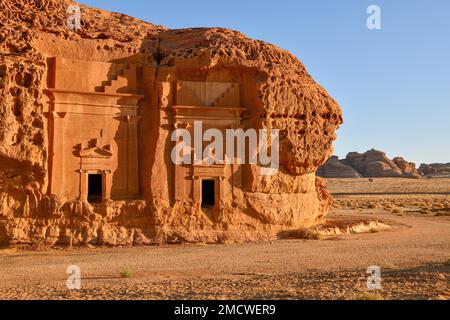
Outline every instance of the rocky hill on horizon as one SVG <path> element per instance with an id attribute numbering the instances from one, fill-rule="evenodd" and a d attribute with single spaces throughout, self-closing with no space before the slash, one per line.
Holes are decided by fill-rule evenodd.
<path id="1" fill-rule="evenodd" d="M 336 156 L 332 156 L 323 166 L 318 169 L 317 175 L 326 178 L 359 178 L 363 177 L 372 178 L 382 177 L 405 178 L 420 179 L 425 172 L 436 170 L 443 170 L 438 166 L 433 167 L 425 165 L 421 165 L 421 170 L 418 170 L 415 163 L 410 162 L 401 157 L 396 157 L 390 160 L 384 152 L 373 149 L 364 153 L 350 152 L 345 159 L 340 159 Z"/>
<path id="2" fill-rule="evenodd" d="M 448 163 L 440 163 L 424 164 L 426 163 L 421 164 L 418 170 L 420 174 L 427 176 L 438 175 L 450 175 L 450 162 Z"/>

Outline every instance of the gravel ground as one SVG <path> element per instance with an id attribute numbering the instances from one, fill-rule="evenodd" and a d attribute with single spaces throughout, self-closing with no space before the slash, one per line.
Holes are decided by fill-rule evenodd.
<path id="1" fill-rule="evenodd" d="M 398 216 L 386 213 L 370 214 L 363 213 L 359 216 L 380 219 L 394 227 L 392 231 L 344 236 L 320 241 L 282 240 L 273 243 L 221 245 L 183 245 L 156 247 L 124 248 L 77 248 L 39 252 L 8 250 L 0 250 L 0 299 L 376 299 L 450 299 L 449 281 L 450 267 L 450 217 Z M 372 265 L 380 266 L 382 274 L 382 289 L 368 292 L 366 268 Z M 67 290 L 66 283 L 67 277 L 66 270 L 70 264 L 81 267 L 81 290 Z M 338 211 L 333 216 L 349 216 L 345 211 Z M 129 271 L 130 278 L 121 278 L 122 271 Z"/>

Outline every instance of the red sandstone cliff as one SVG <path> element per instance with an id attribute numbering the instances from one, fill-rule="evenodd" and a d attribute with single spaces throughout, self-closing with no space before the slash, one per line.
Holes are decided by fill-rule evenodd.
<path id="1" fill-rule="evenodd" d="M 204 28 L 173 30 L 143 22 L 123 14 L 111 13 L 81 5 L 82 30 L 71 31 L 66 27 L 67 7 L 75 2 L 64 0 L 0 0 L 0 244 L 61 243 L 86 243 L 115 245 L 145 244 L 159 242 L 245 240 L 266 239 L 272 237 L 280 230 L 315 224 L 323 220 L 330 206 L 330 198 L 320 178 L 315 177 L 315 170 L 330 157 L 336 130 L 342 122 L 341 110 L 335 101 L 311 78 L 302 64 L 290 53 L 267 43 L 250 39 L 236 31 L 217 28 L 209 29 Z M 44 91 L 47 87 L 47 58 L 52 56 L 101 62 L 126 61 L 154 71 L 154 76 L 143 85 L 138 85 L 139 93 L 146 97 L 147 105 L 141 108 L 140 157 L 141 196 L 137 200 L 110 202 L 100 211 L 86 203 L 58 198 L 48 192 L 49 166 L 49 142 Z M 158 110 L 167 103 L 163 83 L 187 79 L 194 81 L 237 81 L 245 88 L 241 99 L 247 107 L 244 126 L 248 128 L 276 128 L 282 131 L 280 173 L 272 177 L 261 177 L 250 169 L 243 186 L 238 190 L 229 206 L 223 206 L 219 220 L 200 214 L 190 203 L 174 202 L 172 198 L 171 165 L 166 147 L 171 132 L 163 125 L 164 117 Z"/>

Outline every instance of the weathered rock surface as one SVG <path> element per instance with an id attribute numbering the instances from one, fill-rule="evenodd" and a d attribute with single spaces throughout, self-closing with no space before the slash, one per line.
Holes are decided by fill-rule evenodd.
<path id="1" fill-rule="evenodd" d="M 317 174 L 322 177 L 329 178 L 346 178 L 369 177 L 399 177 L 420 179 L 421 176 L 416 168 L 415 164 L 407 161 L 401 157 L 397 157 L 392 160 L 388 158 L 384 152 L 372 149 L 364 153 L 350 152 L 345 159 L 340 160 L 336 157 L 331 158 L 326 164 L 317 171 Z"/>
<path id="2" fill-rule="evenodd" d="M 337 156 L 332 156 L 325 164 L 324 166 L 320 167 L 317 171 L 317 175 L 321 177 L 328 178 L 359 178 L 363 176 L 356 170 L 350 166 L 345 164 L 341 162 Z"/>
<path id="3" fill-rule="evenodd" d="M 450 173 L 450 163 L 435 163 L 431 164 L 421 164 L 418 170 L 421 174 L 426 175 L 449 175 Z"/>
<path id="4" fill-rule="evenodd" d="M 173 30 L 140 21 L 122 14 L 108 12 L 80 5 L 82 14 L 82 30 L 70 31 L 66 26 L 67 8 L 78 3 L 66 0 L 0 0 L 0 245 L 33 244 L 76 244 L 131 245 L 188 241 L 222 242 L 227 240 L 240 241 L 273 238 L 279 231 L 317 224 L 325 218 L 332 202 L 323 182 L 314 172 L 332 153 L 332 143 L 336 137 L 335 132 L 342 122 L 341 110 L 335 101 L 311 78 L 302 64 L 290 53 L 267 43 L 250 39 L 235 31 L 217 28 Z M 143 69 L 155 70 L 153 77 L 141 79 L 142 83 L 137 85 L 138 93 L 145 97 L 145 104 L 140 106 L 139 150 L 140 156 L 139 172 L 141 188 L 139 199 L 107 201 L 101 205 L 92 205 L 84 201 L 62 198 L 49 193 L 49 138 L 44 91 L 47 87 L 48 58 L 53 56 L 86 61 L 134 63 Z M 166 122 L 166 115 L 160 111 L 168 102 L 164 85 L 178 80 L 239 82 L 244 89 L 240 97 L 246 108 L 242 125 L 246 128 L 276 128 L 282 131 L 280 156 L 281 168 L 277 176 L 261 177 L 251 167 L 243 176 L 244 181 L 233 192 L 233 197 L 222 203 L 218 216 L 212 217 L 204 213 L 193 203 L 173 200 L 173 166 L 170 162 L 170 128 L 174 124 Z"/>

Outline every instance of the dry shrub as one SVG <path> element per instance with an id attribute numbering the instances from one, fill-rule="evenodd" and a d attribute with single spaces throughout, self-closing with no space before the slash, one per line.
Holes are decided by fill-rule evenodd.
<path id="1" fill-rule="evenodd" d="M 434 215 L 438 217 L 441 216 L 450 216 L 450 211 L 439 211 Z"/>
<path id="2" fill-rule="evenodd" d="M 301 228 L 303 229 L 295 230 L 290 232 L 289 235 L 290 238 L 306 240 L 321 240 L 323 237 L 318 231 L 305 228 Z"/>
<path id="3" fill-rule="evenodd" d="M 120 272 L 121 279 L 122 278 L 126 278 L 128 279 L 133 277 L 134 273 L 132 270 L 128 269 L 124 269 L 124 270 Z"/>

